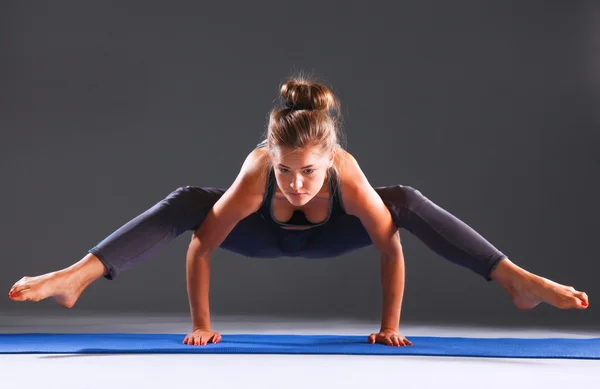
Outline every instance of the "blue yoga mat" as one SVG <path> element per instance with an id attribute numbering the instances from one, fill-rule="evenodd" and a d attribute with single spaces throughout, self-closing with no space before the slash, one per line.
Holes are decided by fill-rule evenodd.
<path id="1" fill-rule="evenodd" d="M 302 335 L 222 334 L 221 343 L 202 346 L 191 346 L 182 344 L 185 334 L 135 334 L 131 333 L 83 334 L 65 334 L 29 333 L 27 334 L 0 334 L 0 353 L 5 354 L 44 353 L 44 354 L 149 353 L 187 354 L 191 353 L 272 354 L 325 354 L 450 356 L 473 357 L 594 359 L 600 359 L 600 338 L 579 339 L 557 338 L 475 338 L 406 336 L 413 342 L 413 346 L 397 347 L 378 344 L 368 344 L 366 336 Z"/>

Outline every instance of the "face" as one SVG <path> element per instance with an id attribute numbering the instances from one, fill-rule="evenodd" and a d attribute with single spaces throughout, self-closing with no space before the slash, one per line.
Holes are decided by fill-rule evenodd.
<path id="1" fill-rule="evenodd" d="M 309 202 L 321 189 L 325 181 L 327 170 L 333 165 L 333 153 L 324 153 L 319 147 L 309 147 L 299 150 L 295 150 L 283 147 L 279 147 L 272 156 L 272 163 L 274 168 L 276 180 L 279 187 L 288 201 L 295 206 L 301 206 Z"/>

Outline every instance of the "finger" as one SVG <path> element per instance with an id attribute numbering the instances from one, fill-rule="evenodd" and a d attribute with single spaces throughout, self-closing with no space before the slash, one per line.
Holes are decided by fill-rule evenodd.
<path id="1" fill-rule="evenodd" d="M 188 344 L 189 339 L 189 335 L 187 335 L 184 337 L 183 344 Z"/>
<path id="2" fill-rule="evenodd" d="M 207 344 L 212 338 L 212 336 L 208 335 L 206 336 L 202 336 L 201 339 L 201 345 L 203 346 Z"/>
<path id="3" fill-rule="evenodd" d="M 213 333 L 213 334 L 205 338 L 205 342 L 204 345 L 206 345 L 208 343 L 214 343 L 214 341 L 216 338 L 216 334 Z"/>
<path id="4" fill-rule="evenodd" d="M 194 345 L 199 345 L 200 343 L 200 336 L 195 336 L 194 339 Z"/>
<path id="5" fill-rule="evenodd" d="M 405 338 L 405 341 L 407 345 L 412 346 L 413 344 L 411 341 Z"/>
<path id="6" fill-rule="evenodd" d="M 395 336 L 393 338 L 393 342 L 394 346 L 400 346 L 401 342 L 400 344 L 401 339 L 400 341 L 399 337 Z"/>
<path id="7" fill-rule="evenodd" d="M 375 334 L 371 334 L 368 339 L 368 341 L 370 344 L 374 344 L 376 340 L 376 336 Z"/>
<path id="8" fill-rule="evenodd" d="M 221 335 L 220 333 L 216 333 L 215 337 L 213 341 L 213 343 L 217 344 L 218 343 L 221 341 Z"/>
<path id="9" fill-rule="evenodd" d="M 388 337 L 386 337 L 385 340 L 386 343 L 391 346 L 394 344 L 392 339 Z"/>

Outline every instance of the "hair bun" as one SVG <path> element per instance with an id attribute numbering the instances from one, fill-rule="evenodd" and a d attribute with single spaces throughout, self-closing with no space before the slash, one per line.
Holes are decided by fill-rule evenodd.
<path id="1" fill-rule="evenodd" d="M 336 98 L 329 88 L 321 84 L 300 78 L 295 78 L 287 81 L 281 88 L 281 95 L 285 101 L 286 108 L 298 110 L 316 110 L 325 111 L 338 108 L 339 104 Z"/>

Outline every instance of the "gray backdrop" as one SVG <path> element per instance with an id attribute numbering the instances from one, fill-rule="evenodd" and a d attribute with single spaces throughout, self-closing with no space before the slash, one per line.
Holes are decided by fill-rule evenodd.
<path id="1" fill-rule="evenodd" d="M 2 2 L 0 13 L 0 171 L 2 178 L 0 197 L 0 284 L 5 291 L 23 275 L 36 275 L 68 266 L 111 232 L 182 185 L 229 187 L 249 150 L 261 139 L 269 109 L 277 102 L 279 85 L 289 75 L 304 69 L 332 87 L 342 102 L 348 150 L 355 156 L 373 185 L 409 184 L 477 230 L 515 262 L 533 272 L 588 292 L 592 306 L 586 311 L 562 311 L 545 305 L 528 312 L 518 312 L 502 288 L 437 256 L 407 231 L 401 230 L 408 274 L 402 318 L 407 321 L 486 324 L 591 325 L 598 322 L 598 243 L 599 91 L 600 6 L 581 1 L 399 2 L 277 2 L 58 1 L 51 3 Z M 287 259 L 250 259 L 220 250 L 213 256 L 212 312 L 220 313 L 379 319 L 381 304 L 378 254 L 372 247 L 331 260 Z M 185 255 L 190 235 L 189 231 L 148 261 L 122 274 L 116 281 L 99 280 L 87 289 L 74 309 L 113 312 L 186 312 Z M 20 304 L 1 298 L 0 311 L 65 312 L 50 302 Z"/>

